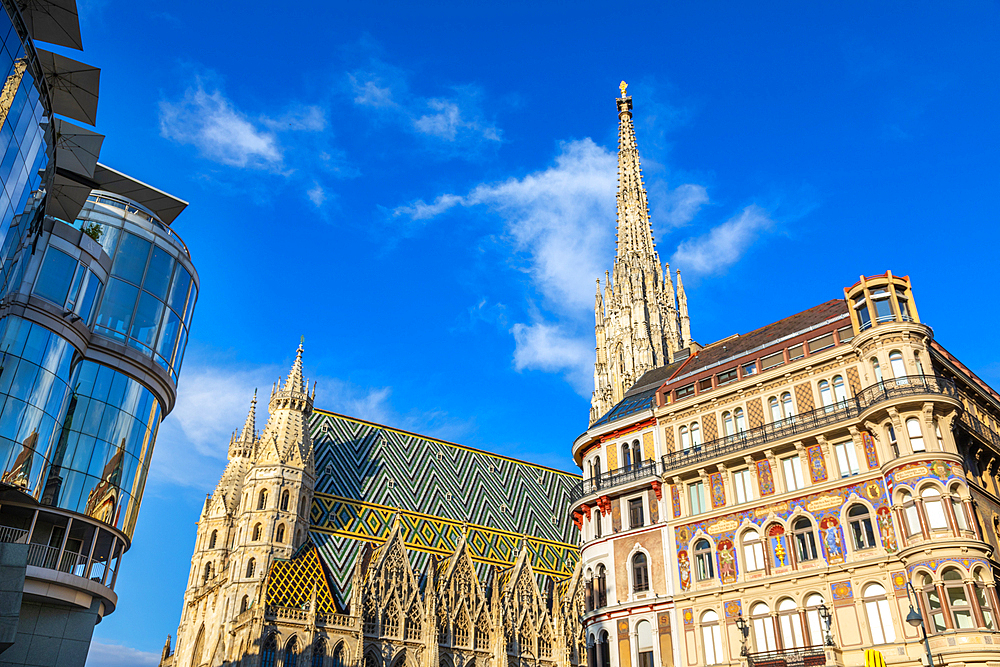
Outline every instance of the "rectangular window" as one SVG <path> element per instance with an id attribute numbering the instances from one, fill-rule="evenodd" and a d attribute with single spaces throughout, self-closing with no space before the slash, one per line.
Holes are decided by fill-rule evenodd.
<path id="1" fill-rule="evenodd" d="M 696 482 L 688 486 L 691 514 L 693 515 L 702 513 L 706 511 L 704 492 L 704 482 Z"/>
<path id="2" fill-rule="evenodd" d="M 755 499 L 753 475 L 749 469 L 743 469 L 734 472 L 733 477 L 737 501 L 737 503 L 744 503 L 749 502 Z"/>
<path id="3" fill-rule="evenodd" d="M 51 246 L 47 252 L 41 269 L 34 285 L 34 293 L 62 307 L 65 303 L 71 282 L 77 269 L 77 260 L 65 253 Z"/>
<path id="4" fill-rule="evenodd" d="M 761 358 L 760 363 L 762 372 L 782 365 L 785 363 L 784 358 L 784 352 L 778 352 Z"/>
<path id="5" fill-rule="evenodd" d="M 675 390 L 675 394 L 677 399 L 681 399 L 690 396 L 694 394 L 694 384 L 690 384 Z"/>
<path id="6" fill-rule="evenodd" d="M 757 373 L 757 369 L 756 362 L 750 362 L 752 363 L 745 364 L 742 368 L 744 377 L 747 376 L 753 375 Z"/>
<path id="7" fill-rule="evenodd" d="M 800 344 L 788 348 L 789 361 L 794 361 L 805 357 L 804 345 Z"/>
<path id="8" fill-rule="evenodd" d="M 847 442 L 839 443 L 834 445 L 841 476 L 842 478 L 859 474 L 860 470 L 856 455 L 856 448 L 852 440 Z"/>
<path id="9" fill-rule="evenodd" d="M 793 491 L 804 488 L 804 481 L 801 468 L 799 456 L 795 455 L 781 460 L 783 470 L 786 483 L 787 491 Z"/>
<path id="10" fill-rule="evenodd" d="M 836 330 L 841 343 L 846 343 L 852 340 L 854 336 L 853 327 L 851 326 L 847 326 Z"/>
<path id="11" fill-rule="evenodd" d="M 723 385 L 737 380 L 739 379 L 738 371 L 737 368 L 733 368 L 722 372 L 717 375 L 719 385 Z"/>
<path id="12" fill-rule="evenodd" d="M 710 377 L 699 381 L 698 386 L 699 392 L 707 391 L 712 389 L 712 378 Z"/>
<path id="13" fill-rule="evenodd" d="M 644 523 L 642 498 L 636 498 L 628 501 L 629 513 L 629 527 L 634 528 L 643 527 Z"/>
<path id="14" fill-rule="evenodd" d="M 831 333 L 826 335 L 818 337 L 808 341 L 808 348 L 810 353 L 813 353 L 834 346 L 835 343 L 833 334 Z"/>

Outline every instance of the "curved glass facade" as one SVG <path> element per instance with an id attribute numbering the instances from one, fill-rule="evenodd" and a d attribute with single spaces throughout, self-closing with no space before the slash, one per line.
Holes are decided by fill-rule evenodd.
<path id="1" fill-rule="evenodd" d="M 0 321 L 0 349 L 5 350 L 0 377 L 0 462 L 4 463 L 0 481 L 17 486 L 46 505 L 76 511 L 113 526 L 131 536 L 162 411 L 159 401 L 139 382 L 111 368 L 89 360 L 74 360 L 74 348 L 65 340 L 44 327 L 12 315 Z"/>
<path id="2" fill-rule="evenodd" d="M 197 284 L 187 248 L 176 234 L 152 215 L 130 203 L 107 193 L 96 192 L 92 194 L 75 225 L 82 229 L 92 229 L 102 247 L 113 260 L 111 271 L 93 326 L 95 333 L 121 342 L 152 358 L 169 373 L 175 383 L 179 374 L 198 291 Z M 62 274 L 70 275 L 68 266 Z"/>
<path id="3" fill-rule="evenodd" d="M 39 173 L 47 164 L 48 160 L 43 131 L 40 125 L 46 111 L 32 72 L 39 72 L 39 67 L 31 67 L 20 35 L 6 12 L 0 12 L 0 74 L 4 78 L 0 92 L 0 182 L 0 240 L 7 236 L 13 217 L 23 210 L 29 193 L 38 188 L 42 182 Z"/>

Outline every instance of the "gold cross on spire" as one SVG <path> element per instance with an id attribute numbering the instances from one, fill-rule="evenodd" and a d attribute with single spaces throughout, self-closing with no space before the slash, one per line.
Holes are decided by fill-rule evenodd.
<path id="1" fill-rule="evenodd" d="M 622 81 L 619 87 L 621 91 L 621 94 L 622 98 L 626 98 L 626 91 L 628 84 L 624 81 Z"/>

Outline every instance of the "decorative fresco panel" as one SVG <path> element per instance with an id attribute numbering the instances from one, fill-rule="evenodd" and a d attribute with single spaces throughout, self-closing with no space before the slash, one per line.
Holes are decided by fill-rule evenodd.
<path id="1" fill-rule="evenodd" d="M 763 404 L 761 399 L 757 398 L 747 400 L 747 412 L 750 428 L 756 428 L 764 425 L 764 421 Z"/>
<path id="2" fill-rule="evenodd" d="M 679 518 L 681 515 L 681 508 L 678 485 L 672 483 L 670 486 L 672 510 L 674 518 Z"/>
<path id="3" fill-rule="evenodd" d="M 685 608 L 682 612 L 683 625 L 686 627 L 694 626 L 694 617 L 693 608 Z"/>
<path id="4" fill-rule="evenodd" d="M 710 474 L 709 478 L 711 491 L 711 499 L 713 509 L 725 506 L 726 502 L 725 490 L 722 473 L 720 472 L 715 472 Z"/>
<path id="5" fill-rule="evenodd" d="M 980 564 L 989 567 L 988 563 L 984 559 L 978 558 L 942 558 L 928 560 L 912 563 L 907 566 L 907 571 L 910 575 L 915 569 L 920 567 L 929 569 L 934 572 L 943 566 L 949 564 L 958 564 L 968 570 L 975 564 Z"/>
<path id="6" fill-rule="evenodd" d="M 795 386 L 795 398 L 799 413 L 803 413 L 811 411 L 815 409 L 815 403 L 811 382 L 805 382 Z"/>
<path id="7" fill-rule="evenodd" d="M 643 452 L 643 457 L 644 461 L 655 460 L 654 435 L 652 431 L 647 431 L 642 434 Z"/>
<path id="8" fill-rule="evenodd" d="M 878 454 L 874 439 L 869 432 L 863 431 L 861 434 L 866 461 L 869 469 L 875 469 L 879 467 L 879 461 Z"/>
<path id="9" fill-rule="evenodd" d="M 725 603 L 724 609 L 726 618 L 736 618 L 742 615 L 742 600 L 730 600 Z"/>
<path id="10" fill-rule="evenodd" d="M 831 590 L 834 602 L 844 601 L 853 599 L 853 593 L 852 584 L 849 580 L 845 581 L 831 583 Z"/>
<path id="11" fill-rule="evenodd" d="M 765 459 L 756 462 L 758 487 L 759 495 L 762 497 L 775 494 L 775 490 L 774 481 L 771 470 L 770 461 Z"/>
<path id="12" fill-rule="evenodd" d="M 855 396 L 861 391 L 861 384 L 857 368 L 852 366 L 847 369 L 847 381 L 851 390 L 851 394 Z"/>
<path id="13" fill-rule="evenodd" d="M 820 445 L 813 445 L 808 448 L 807 451 L 812 482 L 815 483 L 826 481 L 828 476 L 827 471 L 826 462 Z"/>
<path id="14" fill-rule="evenodd" d="M 767 555 L 773 571 L 790 567 L 790 545 L 784 524 L 793 514 L 806 513 L 818 528 L 822 556 L 830 566 L 844 561 L 846 540 L 843 525 L 847 503 L 852 496 L 869 500 L 875 510 L 883 543 L 891 553 L 897 550 L 895 533 L 886 492 L 881 480 L 868 480 L 779 502 L 763 503 L 751 507 L 741 506 L 740 511 L 675 527 L 675 543 L 679 559 L 680 578 L 682 590 L 689 590 L 691 585 L 690 565 L 688 551 L 692 542 L 701 534 L 711 537 L 716 544 L 717 570 L 724 583 L 736 582 L 739 575 L 739 552 L 731 546 L 738 543 L 737 531 L 743 526 L 753 525 L 762 531 Z"/>
<path id="15" fill-rule="evenodd" d="M 893 587 L 897 594 L 901 593 L 905 596 L 908 579 L 906 572 L 902 571 L 896 571 L 889 573 L 892 581 Z"/>
<path id="16" fill-rule="evenodd" d="M 913 487 L 923 480 L 932 478 L 945 483 L 953 479 L 964 479 L 964 471 L 959 463 L 941 460 L 925 460 L 907 464 L 888 471 L 885 476 L 891 493 L 897 484 L 902 484 Z"/>
<path id="17" fill-rule="evenodd" d="M 664 447 L 665 451 L 669 453 L 674 451 L 674 437 L 673 430 L 669 425 L 663 429 L 664 443 Z"/>
<path id="18" fill-rule="evenodd" d="M 702 418 L 702 424 L 704 432 L 703 442 L 710 442 L 718 437 L 718 425 L 716 415 L 714 412 L 705 414 Z"/>
<path id="19" fill-rule="evenodd" d="M 618 469 L 618 453 L 616 444 L 613 443 L 606 446 L 607 472 L 613 471 Z"/>

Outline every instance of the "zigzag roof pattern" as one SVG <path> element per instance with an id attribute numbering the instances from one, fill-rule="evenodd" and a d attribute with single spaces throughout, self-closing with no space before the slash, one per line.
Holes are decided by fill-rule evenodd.
<path id="1" fill-rule="evenodd" d="M 267 578 L 266 604 L 304 609 L 311 604 L 314 586 L 316 595 L 316 612 L 321 613 L 339 613 L 331 587 L 317 549 L 312 543 L 307 541 L 290 559 L 273 561 Z"/>

